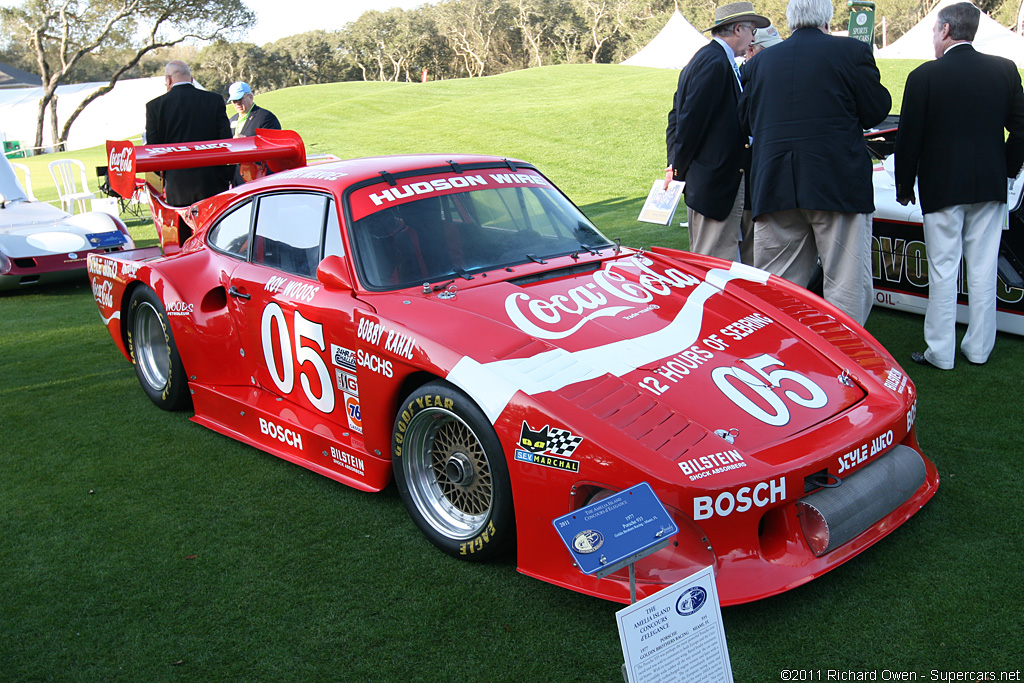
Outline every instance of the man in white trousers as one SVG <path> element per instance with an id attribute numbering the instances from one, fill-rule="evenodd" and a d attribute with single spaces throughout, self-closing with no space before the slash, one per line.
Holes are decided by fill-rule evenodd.
<path id="1" fill-rule="evenodd" d="M 915 202 L 914 181 L 918 179 L 928 259 L 929 293 L 924 332 L 927 350 L 911 354 L 914 362 L 947 370 L 954 368 L 956 345 L 956 310 L 961 257 L 966 259 L 970 322 L 960 348 L 966 360 L 975 364 L 985 364 L 994 346 L 996 335 L 996 285 L 998 256 L 1009 179 L 1017 176 L 1024 161 L 1024 94 L 1017 69 L 1011 61 L 977 52 L 971 45 L 979 24 L 980 10 L 967 1 L 947 6 L 940 11 L 932 33 L 936 59 L 922 65 L 909 74 L 905 89 L 895 153 L 896 200 L 905 205 Z M 1004 128 L 1010 136 L 1004 140 Z"/>

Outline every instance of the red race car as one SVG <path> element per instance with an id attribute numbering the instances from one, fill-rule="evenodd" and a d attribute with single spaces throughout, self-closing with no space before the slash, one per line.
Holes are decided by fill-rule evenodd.
<path id="1" fill-rule="evenodd" d="M 153 402 L 164 409 L 194 408 L 194 422 L 363 491 L 381 491 L 393 478 L 414 522 L 436 546 L 453 556 L 482 561 L 516 549 L 520 572 L 570 589 L 624 603 L 631 599 L 627 568 L 601 579 L 578 571 L 551 520 L 639 482 L 648 482 L 681 529 L 670 545 L 636 563 L 637 595 L 643 597 L 713 564 L 724 605 L 760 599 L 798 586 L 849 560 L 906 521 L 935 494 L 940 478 L 915 439 L 915 386 L 881 345 L 840 311 L 798 287 L 750 267 L 669 249 L 625 249 L 609 240 L 535 167 L 522 161 L 484 156 L 419 155 L 360 159 L 283 170 L 180 211 L 194 233 L 175 254 L 161 255 L 158 248 L 90 257 L 89 269 L 102 318 Z M 171 163 L 233 163 L 239 158 L 226 140 L 214 156 L 190 143 L 156 155 L 147 147 L 111 149 L 131 157 L 119 173 Z"/>

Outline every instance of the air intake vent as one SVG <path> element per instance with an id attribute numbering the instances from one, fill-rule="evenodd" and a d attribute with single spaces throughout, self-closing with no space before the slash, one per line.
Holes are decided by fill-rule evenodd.
<path id="1" fill-rule="evenodd" d="M 791 317 L 834 346 L 862 367 L 880 372 L 886 371 L 889 363 L 878 355 L 876 351 L 845 325 L 826 313 L 812 307 L 805 302 L 772 287 L 744 282 L 745 288 Z"/>
<path id="2" fill-rule="evenodd" d="M 567 386 L 559 392 L 562 397 L 572 402 L 595 418 L 617 429 L 646 448 L 655 451 L 660 451 L 667 457 L 676 458 L 704 436 L 704 430 L 694 426 L 686 418 L 621 380 L 608 376 L 595 383 L 583 383 Z"/>

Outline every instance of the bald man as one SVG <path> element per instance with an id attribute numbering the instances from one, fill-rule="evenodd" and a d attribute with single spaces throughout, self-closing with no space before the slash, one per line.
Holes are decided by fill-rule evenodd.
<path id="1" fill-rule="evenodd" d="M 148 102 L 146 106 L 146 145 L 226 139 L 232 138 L 224 101 L 219 94 L 195 88 L 189 67 L 183 62 L 175 60 L 168 63 L 165 68 L 166 93 Z M 168 203 L 174 206 L 187 206 L 228 189 L 233 173 L 233 165 L 164 171 L 165 196 Z"/>

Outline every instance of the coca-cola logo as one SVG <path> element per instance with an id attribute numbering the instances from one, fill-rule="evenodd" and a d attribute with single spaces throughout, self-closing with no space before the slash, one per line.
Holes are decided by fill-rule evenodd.
<path id="1" fill-rule="evenodd" d="M 111 148 L 109 153 L 108 164 L 109 172 L 132 173 L 132 159 L 131 159 L 133 147 L 129 145 L 122 148 Z"/>
<path id="2" fill-rule="evenodd" d="M 700 279 L 673 268 L 666 268 L 659 272 L 649 259 L 641 257 L 626 262 L 615 262 L 593 274 L 590 280 L 546 299 L 536 299 L 525 293 L 518 292 L 507 297 L 505 303 L 506 312 L 513 324 L 527 334 L 542 339 L 561 339 L 572 335 L 590 321 L 601 317 L 616 316 L 633 308 L 637 304 L 647 304 L 657 297 L 670 296 L 673 290 L 699 285 Z"/>

